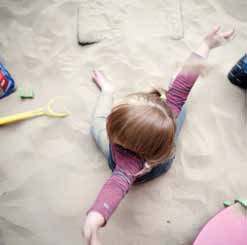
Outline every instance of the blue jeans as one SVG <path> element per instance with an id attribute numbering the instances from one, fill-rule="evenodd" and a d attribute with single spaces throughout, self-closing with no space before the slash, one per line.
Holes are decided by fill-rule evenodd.
<path id="1" fill-rule="evenodd" d="M 108 160 L 108 164 L 111 170 L 113 171 L 116 165 L 112 158 L 112 156 L 109 145 L 109 142 L 106 131 L 106 119 L 111 110 L 112 106 L 112 93 L 107 93 L 101 93 L 96 104 L 92 120 L 91 128 L 91 132 L 94 138 L 99 149 L 103 152 L 105 156 Z M 148 173 L 136 179 L 135 183 L 141 183 L 149 181 L 167 172 L 170 168 L 172 164 L 175 157 L 171 157 L 173 158 L 168 159 L 161 164 L 155 167 Z M 177 141 L 183 124 L 185 120 L 186 112 L 185 104 L 181 111 L 176 120 L 176 125 L 175 144 Z"/>

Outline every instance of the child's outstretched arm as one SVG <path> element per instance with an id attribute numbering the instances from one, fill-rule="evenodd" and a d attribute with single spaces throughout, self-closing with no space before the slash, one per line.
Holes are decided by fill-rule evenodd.
<path id="1" fill-rule="evenodd" d="M 143 168 L 143 161 L 133 154 L 124 152 L 117 147 L 119 146 L 113 145 L 114 151 L 114 156 L 116 163 L 116 167 L 111 176 L 106 182 L 99 193 L 95 201 L 89 211 L 86 220 L 84 227 L 84 236 L 87 242 L 87 245 L 100 245 L 97 233 L 100 228 L 104 226 L 118 206 L 129 190 L 136 178 L 136 174 Z"/>
<path id="2" fill-rule="evenodd" d="M 220 26 L 216 26 L 210 33 L 206 35 L 198 49 L 192 53 L 181 70 L 177 75 L 174 80 L 172 85 L 169 89 L 167 93 L 167 102 L 177 117 L 181 110 L 194 84 L 198 77 L 201 73 L 203 65 L 211 50 L 214 48 L 221 46 L 228 41 L 233 39 L 234 30 L 225 32 L 220 32 Z"/>

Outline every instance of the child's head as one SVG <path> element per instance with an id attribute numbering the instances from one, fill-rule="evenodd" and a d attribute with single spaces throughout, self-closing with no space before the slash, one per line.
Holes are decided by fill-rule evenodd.
<path id="1" fill-rule="evenodd" d="M 119 145 L 134 152 L 146 161 L 152 166 L 154 166 L 164 161 L 172 154 L 174 146 L 174 138 L 176 130 L 176 126 L 175 119 L 171 110 L 165 102 L 165 98 L 161 98 L 161 95 L 165 96 L 165 90 L 161 89 L 154 89 L 151 91 L 131 94 L 126 97 L 124 101 L 113 108 L 107 120 L 107 131 L 110 143 Z"/>

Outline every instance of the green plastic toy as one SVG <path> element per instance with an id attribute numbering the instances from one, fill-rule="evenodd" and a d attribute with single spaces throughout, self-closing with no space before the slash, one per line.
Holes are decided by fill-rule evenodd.
<path id="1" fill-rule="evenodd" d="M 34 97 L 34 91 L 31 89 L 26 89 L 20 88 L 18 91 L 18 92 L 20 99 L 33 99 Z"/>
<path id="2" fill-rule="evenodd" d="M 247 200 L 241 198 L 237 198 L 236 200 L 235 198 L 235 203 L 239 203 L 240 204 L 245 208 L 247 208 Z"/>
<path id="3" fill-rule="evenodd" d="M 228 207 L 232 205 L 233 204 L 229 201 L 224 201 L 223 203 L 224 207 Z"/>
<path id="4" fill-rule="evenodd" d="M 247 209 L 247 199 L 238 198 L 233 201 L 235 202 L 233 203 L 229 201 L 224 201 L 223 203 L 224 207 L 228 207 L 234 204 L 235 203 L 239 203 L 240 204 L 245 208 Z"/>

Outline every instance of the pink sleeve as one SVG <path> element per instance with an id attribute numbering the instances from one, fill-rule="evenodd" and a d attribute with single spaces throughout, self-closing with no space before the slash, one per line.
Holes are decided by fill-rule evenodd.
<path id="1" fill-rule="evenodd" d="M 204 58 L 193 52 L 182 69 L 175 78 L 175 79 L 172 84 L 167 93 L 167 103 L 175 114 L 176 118 L 177 117 L 187 99 L 188 96 L 194 84 L 201 72 L 200 64 L 204 59 Z"/>
<path id="2" fill-rule="evenodd" d="M 142 168 L 142 160 L 135 156 L 125 155 L 125 152 L 117 151 L 115 155 L 116 167 L 111 176 L 106 182 L 100 191 L 95 201 L 92 206 L 88 212 L 93 211 L 99 212 L 104 218 L 106 223 L 109 219 L 114 211 L 118 206 L 121 201 L 127 193 L 135 180 L 136 179 L 135 174 L 139 172 Z"/>

